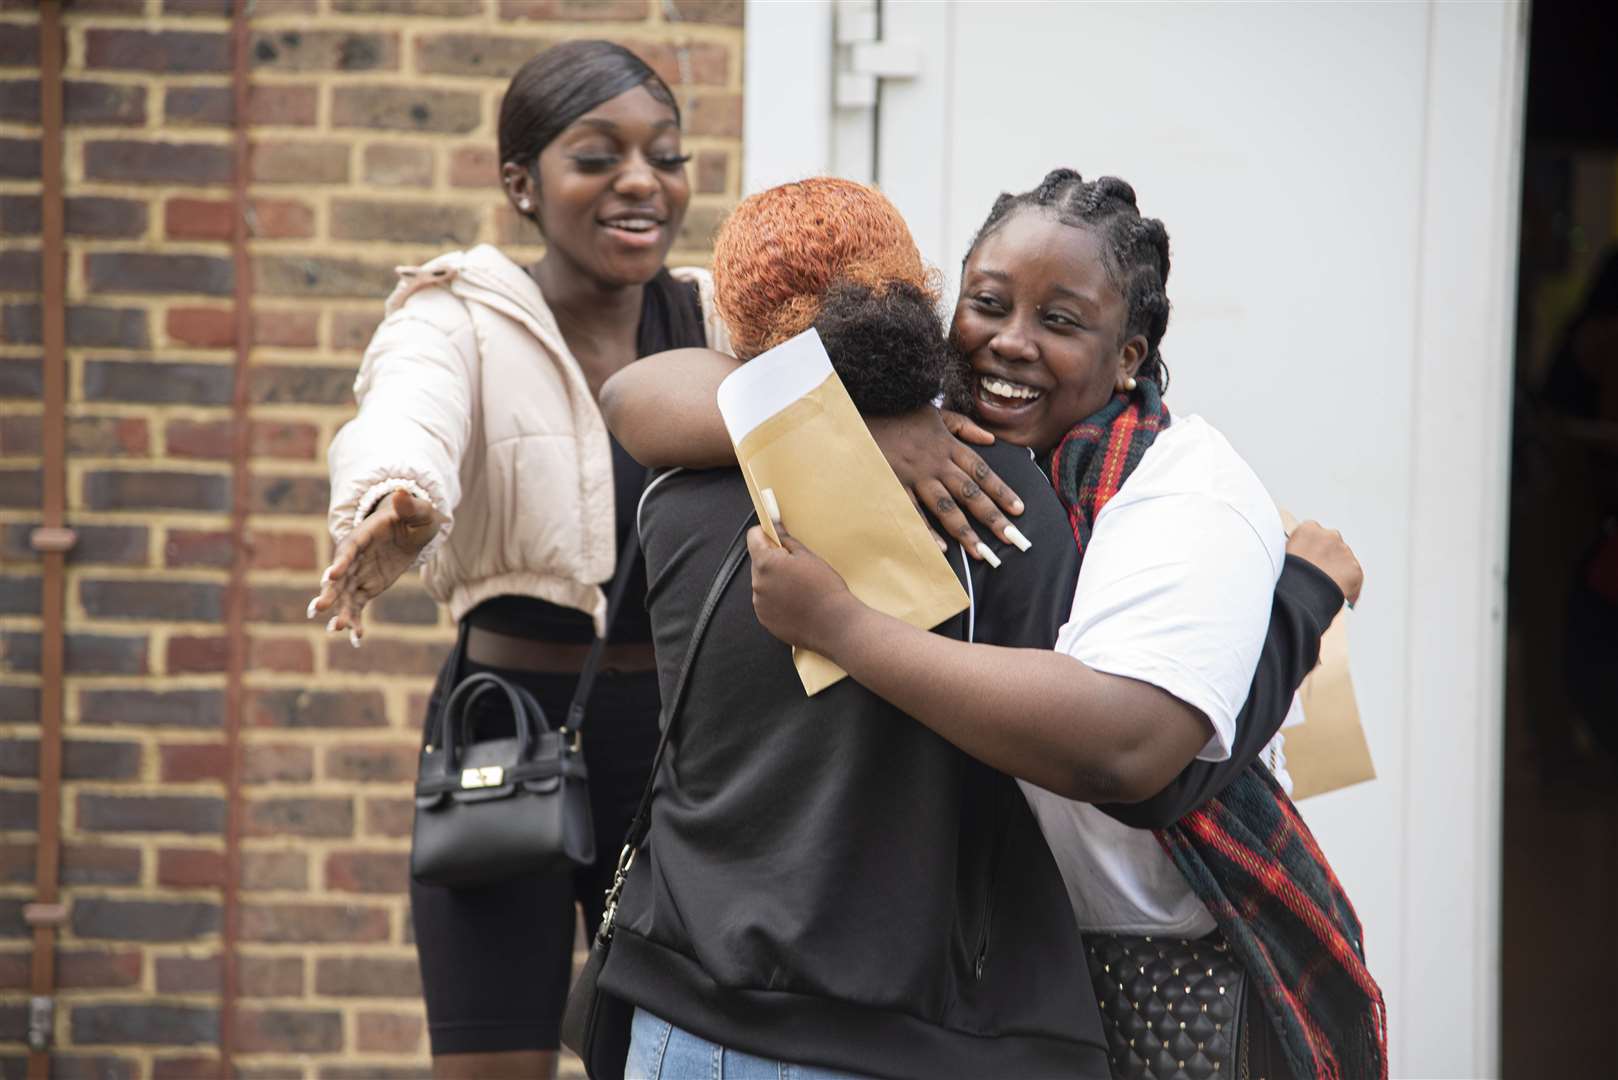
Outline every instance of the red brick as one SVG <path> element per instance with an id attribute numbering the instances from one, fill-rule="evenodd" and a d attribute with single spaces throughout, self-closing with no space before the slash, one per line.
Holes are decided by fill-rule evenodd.
<path id="1" fill-rule="evenodd" d="M 66 989 L 98 989 L 136 987 L 140 984 L 142 969 L 142 955 L 137 950 L 123 950 L 59 949 L 57 957 L 57 974 L 59 985 Z"/>
<path id="2" fill-rule="evenodd" d="M 193 849 L 170 849 L 159 850 L 158 857 L 157 879 L 159 885 L 181 888 L 203 888 L 223 886 L 226 874 L 225 856 L 223 852 L 213 850 Z"/>
<path id="3" fill-rule="evenodd" d="M 86 33 L 85 62 L 88 67 L 172 73 L 222 72 L 230 70 L 230 39 L 223 33 L 176 31 L 147 31 L 127 29 L 100 29 L 91 27 Z"/>
<path id="4" fill-rule="evenodd" d="M 233 237 L 233 206 L 229 201 L 188 197 L 175 197 L 167 200 L 164 207 L 165 234 L 171 239 L 228 240 Z"/>
<path id="5" fill-rule="evenodd" d="M 346 143 L 294 141 L 260 141 L 253 144 L 250 160 L 252 180 L 262 183 L 295 183 L 299 184 L 346 183 L 349 177 L 350 148 Z"/>
<path id="6" fill-rule="evenodd" d="M 164 546 L 165 565 L 169 567 L 192 567 L 196 566 L 227 567 L 231 565 L 234 545 L 232 536 L 229 532 L 171 528 L 168 532 Z"/>
<path id="7" fill-rule="evenodd" d="M 417 37 L 416 45 L 416 70 L 429 75 L 485 76 L 501 79 L 508 79 L 527 61 L 556 42 L 552 39 L 522 36 L 506 32 L 491 34 L 465 33 L 441 33 Z"/>
<path id="8" fill-rule="evenodd" d="M 313 297 L 326 301 L 336 298 L 363 299 L 375 302 L 385 297 L 397 283 L 396 260 L 370 261 L 309 255 L 258 255 L 253 260 L 253 272 L 259 296 Z"/>
<path id="9" fill-rule="evenodd" d="M 318 346 L 318 313 L 314 311 L 280 310 L 258 310 L 253 313 L 253 335 L 255 345 L 289 348 L 312 348 Z"/>
<path id="10" fill-rule="evenodd" d="M 493 148 L 484 146 L 469 146 L 455 149 L 451 154 L 449 164 L 449 182 L 453 187 L 496 188 L 500 183 L 498 154 Z"/>
<path id="11" fill-rule="evenodd" d="M 228 640 L 223 636 L 207 636 L 175 635 L 168 640 L 166 656 L 166 669 L 169 674 L 223 673 L 228 668 Z"/>
<path id="12" fill-rule="evenodd" d="M 321 448 L 319 429 L 312 424 L 266 421 L 253 421 L 250 430 L 250 452 L 253 456 L 289 460 L 310 460 L 317 457 Z"/>
<path id="13" fill-rule="evenodd" d="M 335 1053 L 343 1048 L 342 1015 L 335 1011 L 276 1009 L 240 1009 L 235 1014 L 235 1050 L 245 1054 L 306 1054 Z"/>
<path id="14" fill-rule="evenodd" d="M 339 85 L 333 88 L 331 123 L 334 128 L 362 128 L 464 134 L 475 130 L 481 122 L 483 96 L 473 92 L 386 85 L 353 86 Z"/>
<path id="15" fill-rule="evenodd" d="M 249 644 L 248 666 L 251 670 L 296 673 L 312 673 L 314 669 L 314 652 L 308 641 L 300 639 L 267 639 L 253 638 Z"/>
<path id="16" fill-rule="evenodd" d="M 519 19 L 572 22 L 589 20 L 640 21 L 648 15 L 647 0 L 500 0 L 499 17 L 508 20 Z"/>
<path id="17" fill-rule="evenodd" d="M 420 993 L 419 969 L 415 960 L 374 957 L 322 957 L 317 960 L 315 983 L 317 994 L 344 997 L 417 997 Z"/>
<path id="18" fill-rule="evenodd" d="M 728 190 L 729 167 L 728 153 L 721 150 L 705 150 L 698 153 L 696 160 L 696 191 L 700 194 L 722 194 Z"/>
<path id="19" fill-rule="evenodd" d="M 345 14 L 379 14 L 413 16 L 449 16 L 466 17 L 480 15 L 483 9 L 483 0 L 332 0 L 333 12 Z"/>
<path id="20" fill-rule="evenodd" d="M 744 22 L 744 0 L 668 0 L 671 9 L 666 17 L 671 21 L 686 23 L 703 23 L 741 27 Z"/>
<path id="21" fill-rule="evenodd" d="M 387 726 L 385 702 L 378 691 L 349 691 L 302 689 L 261 689 L 249 692 L 248 723 L 256 727 L 275 727 L 293 729 L 370 728 Z M 305 604 L 309 590 L 301 590 Z"/>
<path id="22" fill-rule="evenodd" d="M 251 204 L 250 229 L 254 237 L 269 239 L 308 238 L 314 235 L 314 209 L 308 204 L 299 200 L 285 199 L 255 199 Z M 346 161 L 343 169 L 346 176 Z"/>
<path id="23" fill-rule="evenodd" d="M 378 745 L 345 745 L 328 747 L 325 752 L 325 765 L 324 776 L 328 779 L 356 782 L 395 783 L 411 780 L 416 776 L 418 761 L 418 749 L 414 741 L 408 744 Z"/>
<path id="24" fill-rule="evenodd" d="M 247 903 L 242 906 L 241 938 L 246 941 L 274 943 L 342 943 L 383 942 L 388 940 L 390 920 L 386 909 L 355 904 L 283 903 Z"/>
<path id="25" fill-rule="evenodd" d="M 432 183 L 433 165 L 433 150 L 428 147 L 388 144 L 373 144 L 366 147 L 364 153 L 364 176 L 366 183 L 381 186 L 416 187 L 430 187 Z"/>
<path id="26" fill-rule="evenodd" d="M 279 365 L 259 363 L 254 365 L 251 375 L 251 399 L 254 404 L 321 405 L 351 406 L 353 402 L 354 367 L 350 366 L 331 367 L 300 364 Z"/>
<path id="27" fill-rule="evenodd" d="M 300 957 L 272 956 L 241 956 L 238 962 L 238 990 L 243 997 L 302 997 L 304 978 L 304 962 Z"/>
<path id="28" fill-rule="evenodd" d="M 282 890 L 306 890 L 308 883 L 308 856 L 301 852 L 271 851 L 245 851 L 241 858 L 241 884 L 244 889 L 255 891 Z"/>
<path id="29" fill-rule="evenodd" d="M 644 60 L 672 87 L 680 88 L 689 85 L 723 86 L 729 81 L 730 51 L 725 45 L 707 42 L 689 42 L 681 46 L 669 43 L 625 42 L 631 49 Z"/>
<path id="30" fill-rule="evenodd" d="M 224 460 L 229 459 L 232 453 L 234 438 L 234 422 L 226 420 L 213 421 L 174 420 L 169 422 L 165 430 L 165 443 L 168 454 L 173 457 Z"/>
<path id="31" fill-rule="evenodd" d="M 146 420 L 134 417 L 73 417 L 68 422 L 68 447 L 70 452 L 87 456 L 146 456 L 149 451 L 150 440 Z"/>
<path id="32" fill-rule="evenodd" d="M 64 847 L 62 858 L 62 880 L 67 885 L 134 885 L 140 880 L 143 861 L 142 852 L 137 848 L 92 844 L 69 844 Z"/>
<path id="33" fill-rule="evenodd" d="M 217 904 L 197 901 L 150 901 L 81 896 L 75 899 L 71 914 L 72 931 L 80 938 L 125 941 L 187 941 L 218 933 L 222 912 Z"/>
<path id="34" fill-rule="evenodd" d="M 198 405 L 227 405 L 233 400 L 235 373 L 232 365 L 219 363 L 177 363 L 122 360 L 116 361 L 87 361 L 84 366 L 84 399 L 96 401 Z"/>
<path id="35" fill-rule="evenodd" d="M 222 799 L 201 796 L 131 795 L 105 795 L 80 792 L 76 802 L 76 819 L 80 830 L 114 832 L 174 832 L 194 834 L 217 834 L 223 832 L 225 807 Z"/>
<path id="36" fill-rule="evenodd" d="M 427 678 L 436 673 L 449 649 L 449 642 L 433 643 L 380 639 L 373 636 L 366 639 L 362 649 L 353 649 L 346 639 L 334 639 L 327 642 L 327 664 L 328 670 L 403 675 Z"/>
<path id="37" fill-rule="evenodd" d="M 339 350 L 363 350 L 369 343 L 380 321 L 380 315 L 373 311 L 338 311 L 333 315 L 332 330 L 332 348 Z"/>
<path id="38" fill-rule="evenodd" d="M 354 806 L 350 798 L 300 796 L 296 797 L 263 797 L 249 800 L 245 809 L 243 834 L 250 837 L 291 836 L 322 838 L 350 837 L 354 832 Z"/>
<path id="39" fill-rule="evenodd" d="M 172 307 L 167 312 L 165 331 L 169 338 L 177 344 L 201 348 L 220 348 L 235 345 L 235 314 L 231 309 L 180 307 Z"/>
<path id="40" fill-rule="evenodd" d="M 84 170 L 86 179 L 116 182 L 178 184 L 193 186 L 229 184 L 234 176 L 234 154 L 229 146 L 222 144 L 151 142 L 122 139 L 88 141 L 84 146 Z"/>
<path id="41" fill-rule="evenodd" d="M 328 855 L 325 867 L 325 880 L 328 889 L 337 891 L 397 895 L 406 891 L 409 883 L 409 854 L 404 852 L 336 852 Z"/>
<path id="42" fill-rule="evenodd" d="M 160 747 L 160 779 L 166 783 L 184 783 L 225 779 L 229 770 L 229 756 L 223 743 L 196 743 L 192 744 L 167 744 Z"/>
<path id="43" fill-rule="evenodd" d="M 396 33 L 369 33 L 334 30 L 297 29 L 256 32 L 251 45 L 254 67 L 280 71 L 371 71 L 394 70 L 398 68 L 399 39 Z"/>
<path id="44" fill-rule="evenodd" d="M 154 1058 L 151 1076 L 153 1080 L 218 1080 L 223 1075 L 220 1060 L 216 1057 L 181 1056 L 175 1057 L 163 1056 Z M 167 0 L 170 5 L 177 0 Z"/>
<path id="45" fill-rule="evenodd" d="M 415 807 L 413 799 L 405 798 L 371 797 L 364 800 L 364 830 L 366 835 L 388 837 L 409 837 L 412 831 Z"/>
<path id="46" fill-rule="evenodd" d="M 154 965 L 156 988 L 158 994 L 188 994 L 217 993 L 221 987 L 222 975 L 222 964 L 219 957 L 171 957 L 156 957 Z"/>
<path id="47" fill-rule="evenodd" d="M 83 482 L 84 506 L 93 510 L 136 510 L 165 509 L 227 512 L 230 505 L 230 478 L 223 475 L 160 470 L 128 471 L 97 470 L 86 473 Z"/>
<path id="48" fill-rule="evenodd" d="M 251 478 L 250 508 L 254 513 L 311 515 L 325 513 L 329 500 L 329 482 L 325 477 L 299 476 L 256 475 Z"/>
<path id="49" fill-rule="evenodd" d="M 410 1055 L 419 1052 L 424 1031 L 424 1022 L 420 1014 L 388 1012 L 361 1012 L 356 1015 L 356 1048 L 361 1052 L 402 1055 Z"/>
<path id="50" fill-rule="evenodd" d="M 685 108 L 684 117 L 687 132 L 692 135 L 740 137 L 742 133 L 742 101 L 740 95 L 717 93 L 693 96 Z"/>
<path id="51" fill-rule="evenodd" d="M 313 126 L 317 121 L 318 88 L 313 86 L 297 86 L 256 84 L 250 88 L 249 103 L 249 118 L 252 125 Z"/>
<path id="52" fill-rule="evenodd" d="M 310 747 L 291 744 L 269 744 L 253 743 L 246 747 L 244 761 L 244 780 L 251 784 L 281 782 L 306 782 L 313 779 L 314 770 L 313 751 Z"/>
<path id="53" fill-rule="evenodd" d="M 314 570 L 320 568 L 315 537 L 306 533 L 284 533 L 265 530 L 254 530 L 249 537 L 251 548 L 251 564 L 254 569 Z"/>
<path id="54" fill-rule="evenodd" d="M 415 202 L 382 202 L 368 198 L 355 200 L 333 200 L 329 230 L 334 239 L 417 243 L 447 246 L 467 246 L 476 241 L 483 208 Z"/>

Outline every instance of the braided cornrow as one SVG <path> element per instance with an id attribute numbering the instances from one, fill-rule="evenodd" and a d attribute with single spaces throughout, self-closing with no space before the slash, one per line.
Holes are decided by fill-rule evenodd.
<path id="1" fill-rule="evenodd" d="M 1169 376 L 1159 348 L 1171 312 L 1165 284 L 1170 270 L 1169 237 L 1160 219 L 1141 217 L 1133 187 L 1124 180 L 1110 176 L 1087 182 L 1074 170 L 1061 168 L 1050 171 L 1036 188 L 1017 194 L 1001 193 L 968 249 L 967 259 L 982 240 L 997 231 L 1014 212 L 1032 207 L 1052 212 L 1062 224 L 1094 230 L 1101 239 L 1105 266 L 1110 280 L 1127 302 L 1125 337 L 1141 334 L 1149 349 L 1137 376 L 1152 379 L 1166 392 Z"/>

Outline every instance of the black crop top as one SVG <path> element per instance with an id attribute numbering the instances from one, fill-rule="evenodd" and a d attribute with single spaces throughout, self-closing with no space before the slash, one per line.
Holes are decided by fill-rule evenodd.
<path id="1" fill-rule="evenodd" d="M 637 358 L 677 348 L 706 346 L 700 298 L 695 285 L 678 282 L 665 270 L 646 286 L 637 334 Z M 506 635 L 563 643 L 586 643 L 594 639 L 593 621 L 585 612 L 526 596 L 502 595 L 481 602 L 465 617 L 469 624 Z M 647 472 L 613 437 L 611 441 L 615 504 L 615 530 L 620 554 L 636 526 L 636 515 Z M 650 642 L 652 638 L 650 621 L 645 602 L 647 579 L 643 561 L 638 563 L 627 583 L 623 600 L 609 628 L 609 642 Z M 610 579 L 601 586 L 608 589 Z"/>

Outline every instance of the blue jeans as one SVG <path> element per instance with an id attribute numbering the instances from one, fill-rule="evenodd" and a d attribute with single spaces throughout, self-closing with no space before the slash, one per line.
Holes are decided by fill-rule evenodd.
<path id="1" fill-rule="evenodd" d="M 703 1039 L 638 1008 L 635 1012 L 625 1074 L 626 1080 L 862 1080 L 852 1074 L 766 1059 L 729 1049 Z"/>

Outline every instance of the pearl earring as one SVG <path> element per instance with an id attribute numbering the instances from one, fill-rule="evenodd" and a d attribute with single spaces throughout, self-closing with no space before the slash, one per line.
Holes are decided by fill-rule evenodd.
<path id="1" fill-rule="evenodd" d="M 1127 376 L 1124 382 L 1124 387 L 1126 391 L 1132 392 L 1137 389 L 1138 384 L 1136 378 L 1132 376 Z"/>
<path id="2" fill-rule="evenodd" d="M 520 209 L 526 212 L 531 209 L 531 203 L 527 198 L 520 200 L 519 205 Z"/>

